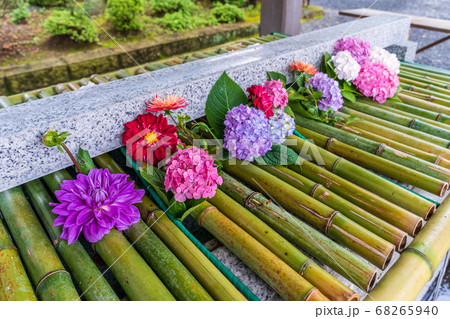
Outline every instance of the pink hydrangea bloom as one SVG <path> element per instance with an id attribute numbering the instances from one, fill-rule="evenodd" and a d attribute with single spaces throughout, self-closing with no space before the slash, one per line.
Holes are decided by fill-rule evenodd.
<path id="1" fill-rule="evenodd" d="M 272 81 L 267 81 L 263 86 L 265 90 L 265 91 L 268 95 L 273 97 L 273 107 L 278 108 L 284 109 L 288 102 L 288 94 L 285 88 L 283 88 L 283 84 L 284 83 L 279 80 L 270 80 Z"/>
<path id="2" fill-rule="evenodd" d="M 358 38 L 343 37 L 336 42 L 334 46 L 334 51 L 333 55 L 335 55 L 339 52 L 344 51 L 349 51 L 359 64 L 362 65 L 369 60 L 371 50 L 370 43 Z"/>
<path id="3" fill-rule="evenodd" d="M 210 198 L 214 197 L 217 188 L 217 184 L 221 185 L 223 181 L 222 177 L 218 175 L 217 167 L 212 157 L 203 149 L 193 147 L 180 150 L 167 161 L 167 165 L 164 185 L 167 193 L 170 189 L 174 194 L 175 200 L 179 202 L 183 202 L 187 199 L 191 199 Z"/>
<path id="4" fill-rule="evenodd" d="M 397 75 L 384 64 L 368 62 L 362 66 L 357 78 L 352 82 L 364 96 L 371 97 L 380 103 L 384 103 L 388 97 L 393 97 L 399 84 L 399 79 Z"/>

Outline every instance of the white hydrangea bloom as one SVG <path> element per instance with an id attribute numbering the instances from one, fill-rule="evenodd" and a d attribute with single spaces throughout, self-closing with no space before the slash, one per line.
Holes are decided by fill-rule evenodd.
<path id="1" fill-rule="evenodd" d="M 358 75 L 361 67 L 354 57 L 353 58 L 350 52 L 346 50 L 337 53 L 336 55 L 332 56 L 331 60 L 335 67 L 335 72 L 339 79 L 347 81 L 353 81 Z"/>
<path id="2" fill-rule="evenodd" d="M 370 61 L 374 63 L 380 63 L 385 65 L 391 70 L 395 73 L 398 74 L 400 71 L 400 62 L 395 54 L 390 53 L 386 50 L 380 47 L 374 47 L 371 51 L 370 57 Z"/>

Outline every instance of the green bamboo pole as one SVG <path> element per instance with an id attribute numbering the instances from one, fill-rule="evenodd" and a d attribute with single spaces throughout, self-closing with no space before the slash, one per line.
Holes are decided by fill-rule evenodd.
<path id="1" fill-rule="evenodd" d="M 445 75 L 446 76 L 450 76 L 450 72 L 447 70 L 430 66 L 426 65 L 419 64 L 411 62 L 402 61 L 401 64 L 401 68 L 405 68 L 407 69 L 424 71 L 428 73 Z"/>
<path id="2" fill-rule="evenodd" d="M 17 187 L 0 193 L 0 208 L 13 238 L 18 248 L 23 261 L 33 283 L 36 288 L 36 294 L 40 300 L 46 300 L 77 301 L 79 297 L 73 284 L 70 275 L 64 268 L 45 232 L 34 213 L 20 187 Z"/>
<path id="3" fill-rule="evenodd" d="M 356 128 L 345 125 L 342 123 L 336 123 L 336 127 L 342 130 L 373 141 L 384 144 L 393 148 L 401 151 L 405 153 L 422 159 L 426 161 L 443 167 L 450 170 L 450 161 L 437 155 L 423 151 L 407 145 L 398 142 L 382 136 L 375 134 L 360 128 Z"/>
<path id="4" fill-rule="evenodd" d="M 62 226 L 53 227 L 52 224 L 57 216 L 53 213 L 49 203 L 53 201 L 44 186 L 40 180 L 34 180 L 24 185 L 26 191 L 36 212 L 45 228 L 57 252 L 66 265 L 78 286 L 81 291 L 82 295 L 86 300 L 107 301 L 118 301 L 119 298 L 103 276 L 79 241 L 72 244 L 68 245 L 66 240 L 60 240 L 59 237 L 62 232 Z M 51 175 L 45 179 L 51 181 Z"/>
<path id="5" fill-rule="evenodd" d="M 253 191 L 224 172 L 223 174 L 224 183 L 219 187 L 222 191 L 245 207 L 253 214 L 278 232 L 284 237 L 296 245 L 302 250 L 328 266 L 352 282 L 362 289 L 370 291 L 375 283 L 378 273 L 378 269 L 357 255 L 344 248 L 307 224 L 296 218 L 261 194 Z"/>
<path id="6" fill-rule="evenodd" d="M 171 248 L 173 252 L 178 258 L 189 270 L 209 293 L 215 300 L 224 301 L 242 301 L 247 300 L 226 278 L 207 258 L 178 228 L 167 216 L 164 212 L 160 211 L 147 212 L 147 216 L 141 216 L 146 220 L 147 224 L 163 241 L 167 246 Z"/>
<path id="7" fill-rule="evenodd" d="M 426 85 L 432 85 L 440 88 L 447 89 L 448 89 L 448 85 L 438 81 L 428 80 L 424 78 L 417 76 L 404 73 L 400 72 L 399 75 L 400 81 L 402 81 L 404 79 L 416 81 Z"/>
<path id="8" fill-rule="evenodd" d="M 445 95 L 442 95 L 438 94 L 440 93 L 427 91 L 426 89 L 417 88 L 413 87 L 415 86 L 405 85 L 405 88 L 400 90 L 399 93 L 418 98 L 419 99 L 427 101 L 438 104 L 443 106 L 450 107 L 450 104 L 449 97 L 445 97 Z"/>
<path id="9" fill-rule="evenodd" d="M 416 71 L 413 71 L 405 69 L 401 69 L 399 75 L 404 77 L 408 77 L 412 79 L 419 79 L 423 82 L 432 84 L 433 83 L 442 84 L 446 86 L 448 86 L 450 82 L 447 78 L 446 76 L 429 73 L 430 74 L 422 74 Z"/>
<path id="10" fill-rule="evenodd" d="M 279 234 L 233 199 L 229 197 L 221 190 L 217 190 L 214 198 L 207 200 L 223 214 L 269 250 L 293 269 L 314 286 L 320 290 L 325 296 L 331 300 L 349 301 L 350 300 L 359 300 L 358 295 L 321 268 L 312 260 L 303 254 Z"/>
<path id="11" fill-rule="evenodd" d="M 448 181 L 450 181 L 450 170 L 444 168 L 392 148 L 384 144 L 381 144 L 322 123 L 301 117 L 296 116 L 296 127 L 297 131 L 307 138 L 314 140 L 317 145 L 337 155 L 341 156 L 361 165 L 396 179 L 426 190 L 438 195 L 442 196 L 448 188 Z"/>
<path id="12" fill-rule="evenodd" d="M 450 95 L 450 90 L 440 87 L 436 86 L 432 84 L 427 84 L 417 81 L 409 79 L 399 77 L 401 85 L 407 84 L 408 85 L 413 85 L 417 87 L 423 88 L 435 92 L 447 95 Z"/>
<path id="13" fill-rule="evenodd" d="M 398 96 L 403 102 L 417 106 L 431 111 L 448 115 L 450 115 L 450 108 L 428 101 L 426 101 L 413 97 L 400 93 L 399 92 Z"/>
<path id="14" fill-rule="evenodd" d="M 401 71 L 407 72 L 409 74 L 414 74 L 419 75 L 426 78 L 427 77 L 450 83 L 450 75 L 446 74 L 441 74 L 427 70 L 427 71 L 420 69 L 416 68 L 412 68 L 408 66 L 402 66 L 400 67 Z"/>
<path id="15" fill-rule="evenodd" d="M 170 250 L 142 220 L 132 226 L 124 232 L 137 250 L 143 257 L 175 297 L 179 300 L 189 300 L 193 301 L 208 300 L 213 300 L 213 299 L 181 262 Z M 93 159 L 99 167 L 108 168 L 111 173 L 116 173 L 125 174 L 123 170 L 108 154 L 104 154 Z M 143 216 L 159 208 L 146 196 L 144 196 L 141 203 L 135 204 Z"/>
<path id="16" fill-rule="evenodd" d="M 6 229 L 3 224 L 3 222 L 0 218 L 0 301 L 33 301 L 37 300 L 32 286 L 22 263 L 17 249 L 12 242 Z"/>
<path id="17" fill-rule="evenodd" d="M 410 117 L 404 116 L 391 111 L 365 104 L 366 103 L 357 102 L 353 103 L 349 102 L 345 102 L 344 105 L 352 109 L 396 124 L 432 135 L 443 139 L 450 140 L 450 131 L 446 129 L 446 125 L 435 121 L 435 124 L 430 124 L 425 122 L 417 118 Z M 445 126 L 443 127 L 437 127 L 440 126 Z"/>
<path id="18" fill-rule="evenodd" d="M 413 137 L 398 131 L 394 129 L 388 128 L 382 125 L 378 124 L 365 120 L 360 117 L 360 120 L 352 122 L 353 123 L 347 125 L 348 127 L 353 128 L 358 128 L 363 129 L 367 131 L 384 137 L 403 144 L 410 146 L 428 153 L 434 154 L 443 158 L 450 160 L 450 150 L 446 148 L 424 141 L 419 138 Z M 338 112 L 335 114 L 347 120 L 349 119 L 350 115 L 344 113 Z M 355 111 L 354 112 L 358 117 L 364 114 Z"/>
<path id="19" fill-rule="evenodd" d="M 399 259 L 385 275 L 366 300 L 387 300 L 391 301 L 398 300 L 414 300 L 429 280 L 433 277 L 434 273 L 447 252 L 450 248 L 450 217 L 450 197 L 447 197 L 437 210 L 435 215 L 431 218 L 420 233 L 411 243 L 408 247 L 401 255 Z"/>
<path id="20" fill-rule="evenodd" d="M 368 212 L 341 197 L 327 189 L 323 185 L 316 183 L 297 173 L 283 166 L 272 166 L 262 165 L 259 167 L 266 171 L 294 187 L 316 199 L 326 205 L 337 210 L 358 224 L 396 246 L 396 251 L 402 251 L 406 244 L 407 238 L 407 234 L 403 231 Z"/>
<path id="21" fill-rule="evenodd" d="M 329 300 L 317 289 L 286 264 L 269 250 L 215 208 L 206 201 L 196 207 L 191 214 L 197 221 L 199 225 L 205 228 L 219 240 L 277 292 L 280 296 L 286 300 L 296 300 L 325 301 Z"/>
<path id="22" fill-rule="evenodd" d="M 94 249 L 106 263 L 125 292 L 131 300 L 175 300 L 175 299 L 161 281 L 127 240 L 119 231 L 112 229 L 110 233 L 106 235 L 99 241 L 93 245 Z M 46 182 L 50 179 L 52 182 L 47 184 L 51 191 L 54 192 L 60 189 L 60 183 L 64 180 L 71 178 L 69 174 L 64 170 L 60 170 L 45 177 Z"/>
<path id="23" fill-rule="evenodd" d="M 450 147 L 450 141 L 424 132 L 415 130 L 410 128 L 387 121 L 364 113 L 357 111 L 347 107 L 341 108 L 341 112 L 337 112 L 337 115 L 342 112 L 350 115 L 355 115 L 359 118 L 369 121 L 380 126 L 384 126 L 385 128 L 389 128 L 396 131 L 418 139 L 420 139 L 426 142 L 431 143 L 446 149 Z M 355 123 L 360 121 L 356 121 Z"/>
<path id="24" fill-rule="evenodd" d="M 291 148 L 302 156 L 311 156 L 314 161 L 323 160 L 325 167 L 333 173 L 374 193 L 414 213 L 419 216 L 427 217 L 435 211 L 435 204 L 395 184 L 372 172 L 316 146 L 310 142 L 299 138 L 295 136 L 287 137 L 286 145 Z M 313 154 L 304 152 L 310 150 L 314 153 Z M 320 156 L 320 158 L 316 158 L 315 155 Z M 417 225 L 422 222 L 417 221 Z M 304 151 L 301 150 L 305 147 Z M 326 186 L 326 184 L 320 183 Z"/>
<path id="25" fill-rule="evenodd" d="M 326 234 L 332 239 L 355 252 L 378 267 L 384 269 L 389 263 L 394 252 L 395 247 L 383 239 L 357 224 L 342 214 L 325 205 L 259 168 L 251 164 L 237 160 L 236 164 L 225 161 L 224 166 L 225 171 L 230 174 L 241 179 L 257 190 L 266 194 L 270 194 L 281 206 L 300 217 Z"/>

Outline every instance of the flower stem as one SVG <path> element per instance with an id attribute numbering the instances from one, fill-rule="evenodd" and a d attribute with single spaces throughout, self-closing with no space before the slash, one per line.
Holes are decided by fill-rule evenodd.
<path id="1" fill-rule="evenodd" d="M 82 171 L 78 163 L 72 153 L 66 145 L 62 142 L 60 144 L 66 152 L 74 164 L 77 170 L 81 175 Z"/>
<path id="2" fill-rule="evenodd" d="M 189 135 L 189 133 L 181 127 L 177 121 L 174 118 L 171 112 L 167 112 L 166 114 L 168 114 L 174 123 L 177 128 L 185 137 L 189 142 L 192 146 L 193 145 L 193 141 Z"/>

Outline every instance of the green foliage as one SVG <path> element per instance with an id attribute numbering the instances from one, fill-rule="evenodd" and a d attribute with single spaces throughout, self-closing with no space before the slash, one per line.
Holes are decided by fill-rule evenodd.
<path id="1" fill-rule="evenodd" d="M 91 169 L 95 168 L 95 165 L 88 151 L 83 149 L 79 147 L 77 159 L 77 162 L 83 174 L 88 174 Z"/>
<path id="2" fill-rule="evenodd" d="M 65 6 L 72 0 L 29 0 L 29 3 L 32 5 L 42 6 L 53 7 L 61 6 Z"/>
<path id="3" fill-rule="evenodd" d="M 88 14 L 93 15 L 97 15 L 104 12 L 105 8 L 105 4 L 104 0 L 88 0 L 84 2 L 84 8 Z"/>
<path id="4" fill-rule="evenodd" d="M 280 80 L 285 86 L 287 81 L 287 80 L 286 76 L 280 73 L 276 72 L 268 71 L 270 72 L 267 72 L 269 79 L 270 80 Z"/>
<path id="5" fill-rule="evenodd" d="M 181 12 L 184 13 L 191 13 L 197 6 L 190 0 L 151 0 L 150 5 L 152 9 L 156 14 L 163 15 L 167 13 Z"/>
<path id="6" fill-rule="evenodd" d="M 291 165 L 298 164 L 299 160 L 298 154 L 290 148 L 284 145 L 277 144 L 273 144 L 271 150 L 269 151 L 263 156 L 256 158 L 255 161 L 260 164 L 265 165 L 275 166 L 280 165 Z"/>
<path id="7" fill-rule="evenodd" d="M 28 8 L 27 4 L 23 3 L 17 8 L 15 9 L 11 12 L 11 22 L 15 24 L 21 23 L 24 20 L 30 17 L 31 16 L 29 11 Z"/>
<path id="8" fill-rule="evenodd" d="M 246 5 L 248 1 L 246 0 L 219 0 L 218 2 L 226 4 L 236 5 L 234 6 L 242 7 Z"/>
<path id="9" fill-rule="evenodd" d="M 118 31 L 141 30 L 143 26 L 141 15 L 145 12 L 144 7 L 144 0 L 108 0 L 106 12 L 109 20 Z"/>
<path id="10" fill-rule="evenodd" d="M 19 7 L 23 2 L 23 0 L 0 0 L 0 17 L 2 17 L 6 14 Z M 1 22 L 0 24 L 1 26 Z"/>
<path id="11" fill-rule="evenodd" d="M 58 10 L 53 12 L 44 22 L 46 30 L 55 35 L 62 35 L 67 36 L 75 42 L 98 42 L 98 37 L 97 35 L 98 31 L 93 20 L 92 20 L 81 10 L 76 9 L 74 10 Z"/>
<path id="12" fill-rule="evenodd" d="M 242 21 L 244 18 L 245 14 L 244 10 L 240 8 L 235 5 L 218 3 L 216 7 L 211 10 L 211 13 L 217 20 L 218 21 L 222 23 L 233 23 L 238 21 Z"/>

